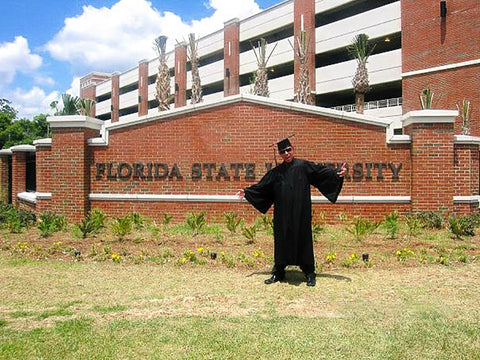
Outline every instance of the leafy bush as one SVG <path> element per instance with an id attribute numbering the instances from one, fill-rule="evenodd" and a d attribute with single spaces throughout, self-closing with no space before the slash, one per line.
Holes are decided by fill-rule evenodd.
<path id="1" fill-rule="evenodd" d="M 56 232 L 60 231 L 65 230 L 67 226 L 67 222 L 64 216 L 57 215 L 51 211 L 47 211 L 39 215 L 39 221 L 37 226 L 40 232 L 42 237 L 47 237 L 51 235 Z"/>
<path id="2" fill-rule="evenodd" d="M 79 223 L 75 224 L 76 228 L 78 228 L 80 231 L 83 239 L 87 238 L 90 235 L 96 231 L 96 229 L 95 225 L 91 220 L 89 216 L 88 215 Z"/>
<path id="3" fill-rule="evenodd" d="M 351 233 L 357 241 L 360 241 L 364 239 L 364 237 L 368 235 L 373 233 L 381 224 L 381 222 L 371 222 L 361 217 L 356 217 L 353 224 L 350 228 L 346 228 L 347 232 Z"/>
<path id="4" fill-rule="evenodd" d="M 475 236 L 474 227 L 474 223 L 469 216 L 465 216 L 453 217 L 453 216 L 449 218 L 449 230 L 457 239 L 461 239 L 465 236 Z"/>
<path id="5" fill-rule="evenodd" d="M 142 215 L 138 213 L 134 213 L 130 214 L 131 221 L 133 226 L 135 226 L 136 229 L 140 229 L 143 228 L 144 224 L 144 219 Z"/>
<path id="6" fill-rule="evenodd" d="M 119 239 L 123 239 L 126 235 L 130 234 L 132 230 L 133 224 L 131 216 L 127 215 L 125 217 L 121 218 L 115 218 L 113 222 L 111 227 L 113 234 L 119 238 Z"/>
<path id="7" fill-rule="evenodd" d="M 187 215 L 186 222 L 187 225 L 193 233 L 193 235 L 198 235 L 205 227 L 207 223 L 206 216 L 206 212 L 202 212 L 197 214 L 191 213 Z"/>
<path id="8" fill-rule="evenodd" d="M 107 217 L 104 212 L 98 209 L 93 209 L 89 212 L 88 216 L 89 220 L 95 229 L 94 232 L 98 232 L 101 229 L 105 227 L 105 224 Z"/>
<path id="9" fill-rule="evenodd" d="M 257 228 L 255 224 L 249 227 L 244 227 L 242 230 L 242 235 L 246 238 L 248 239 L 247 244 L 251 244 L 254 243 L 255 235 L 256 237 L 256 232 Z"/>
<path id="10" fill-rule="evenodd" d="M 167 213 L 163 213 L 163 225 L 166 226 L 170 223 L 173 217 L 174 216 L 172 216 Z"/>
<path id="11" fill-rule="evenodd" d="M 416 214 L 426 228 L 433 229 L 441 229 L 443 226 L 443 218 L 440 212 L 428 211 L 421 211 Z"/>
<path id="12" fill-rule="evenodd" d="M 263 216 L 258 217 L 255 222 L 257 229 L 261 228 L 267 232 L 267 233 L 271 233 L 273 230 L 273 219 L 271 216 L 267 215 L 263 215 Z"/>
<path id="13" fill-rule="evenodd" d="M 383 225 L 385 229 L 386 229 L 390 239 L 395 239 L 397 234 L 399 230 L 399 226 L 398 215 L 397 211 L 395 211 L 385 217 L 385 221 Z"/>
<path id="14" fill-rule="evenodd" d="M 424 227 L 424 224 L 417 214 L 409 214 L 405 216 L 406 224 L 408 228 L 408 235 L 412 236 L 416 236 L 420 233 L 420 229 Z"/>
<path id="15" fill-rule="evenodd" d="M 320 233 L 324 231 L 324 227 L 322 226 L 318 223 L 314 222 L 313 224 L 312 222 L 312 236 L 314 241 L 315 241 L 317 237 Z"/>
<path id="16" fill-rule="evenodd" d="M 239 218 L 237 213 L 233 212 L 227 212 L 229 213 L 224 213 L 224 220 L 227 228 L 232 234 L 237 232 L 237 228 L 241 225 L 242 221 L 242 218 Z"/>
<path id="17" fill-rule="evenodd" d="M 15 211 L 14 205 L 1 202 L 0 203 L 0 225 L 2 224 L 6 224 L 10 218 L 10 217 Z"/>

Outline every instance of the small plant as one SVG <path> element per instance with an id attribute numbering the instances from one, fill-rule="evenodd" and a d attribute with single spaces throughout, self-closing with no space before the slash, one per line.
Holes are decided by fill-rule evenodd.
<path id="1" fill-rule="evenodd" d="M 371 222 L 361 217 L 356 217 L 353 224 L 351 228 L 346 228 L 346 230 L 354 236 L 355 240 L 359 241 L 363 240 L 366 236 L 373 233 L 381 224 L 381 222 Z"/>
<path id="2" fill-rule="evenodd" d="M 206 264 L 206 260 L 201 258 L 198 258 L 197 255 L 198 251 L 196 252 L 193 250 L 185 250 L 183 253 L 183 255 L 180 261 L 180 264 L 184 264 L 188 262 L 194 263 L 195 264 L 202 265 Z"/>
<path id="3" fill-rule="evenodd" d="M 112 229 L 113 234 L 119 238 L 119 240 L 123 240 L 123 238 L 131 233 L 133 225 L 132 221 L 131 216 L 127 215 L 125 217 L 121 218 L 115 218 L 111 226 L 111 231 Z"/>
<path id="4" fill-rule="evenodd" d="M 324 227 L 322 226 L 318 223 L 314 222 L 313 224 L 312 222 L 312 236 L 314 241 L 316 241 L 317 236 L 324 231 Z"/>
<path id="5" fill-rule="evenodd" d="M 247 240 L 247 244 L 251 244 L 254 243 L 254 242 L 256 235 L 257 228 L 255 224 L 249 227 L 245 226 L 242 230 L 242 234 Z"/>
<path id="6" fill-rule="evenodd" d="M 172 216 L 167 213 L 163 213 L 163 225 L 164 227 L 168 226 L 173 218 L 173 216 Z"/>
<path id="7" fill-rule="evenodd" d="M 358 263 L 360 259 L 359 256 L 354 253 L 353 253 L 342 261 L 341 265 L 344 267 L 348 268 L 354 266 Z"/>
<path id="8" fill-rule="evenodd" d="M 271 233 L 273 230 L 273 219 L 271 216 L 267 215 L 263 215 L 263 216 L 258 217 L 255 222 L 257 229 L 262 229 L 268 233 Z"/>
<path id="9" fill-rule="evenodd" d="M 202 212 L 197 214 L 191 213 L 187 215 L 186 223 L 187 225 L 193 233 L 194 237 L 200 233 L 205 229 L 207 223 L 206 216 L 206 212 Z"/>
<path id="10" fill-rule="evenodd" d="M 240 225 L 242 223 L 242 219 L 238 217 L 238 214 L 234 212 L 229 212 L 224 214 L 224 218 L 227 229 L 232 233 L 236 233 L 237 229 Z"/>
<path id="11" fill-rule="evenodd" d="M 229 268 L 232 268 L 236 266 L 236 261 L 235 257 L 228 255 L 223 251 L 220 252 L 221 262 Z"/>
<path id="12" fill-rule="evenodd" d="M 334 253 L 328 253 L 325 257 L 325 263 L 329 264 L 333 264 L 335 261 L 337 257 L 338 256 Z"/>
<path id="13" fill-rule="evenodd" d="M 67 222 L 64 216 L 57 215 L 50 211 L 46 211 L 39 216 L 38 228 L 42 237 L 47 237 L 51 235 L 56 232 L 60 231 L 65 230 L 67 226 Z"/>
<path id="14" fill-rule="evenodd" d="M 385 217 L 384 228 L 386 229 L 390 239 L 395 239 L 397 234 L 399 230 L 398 214 L 397 211 L 395 211 Z"/>
<path id="15" fill-rule="evenodd" d="M 453 216 L 449 218 L 449 230 L 454 237 L 459 240 L 462 240 L 464 236 L 475 236 L 474 227 L 474 223 L 469 217 L 465 216 L 455 217 Z"/>
<path id="16" fill-rule="evenodd" d="M 253 256 L 254 258 L 259 259 L 265 259 L 266 257 L 265 253 L 264 252 L 261 248 L 262 247 L 259 247 L 254 251 Z"/>
<path id="17" fill-rule="evenodd" d="M 433 100 L 434 92 L 430 90 L 432 89 L 427 88 L 425 89 L 423 89 L 419 96 L 420 101 L 422 110 L 427 109 L 431 109 Z"/>
<path id="18" fill-rule="evenodd" d="M 89 212 L 88 216 L 90 221 L 93 225 L 95 229 L 94 231 L 97 232 L 101 229 L 105 227 L 105 223 L 107 219 L 107 217 L 104 212 L 98 209 L 93 209 Z"/>
<path id="19" fill-rule="evenodd" d="M 89 236 L 95 231 L 95 226 L 91 221 L 88 215 L 80 222 L 75 225 L 81 233 L 83 239 L 87 238 Z"/>
<path id="20" fill-rule="evenodd" d="M 398 261 L 404 261 L 409 257 L 414 256 L 415 254 L 413 251 L 406 248 L 404 248 L 404 249 L 396 251 L 396 256 Z"/>
<path id="21" fill-rule="evenodd" d="M 411 236 L 415 236 L 419 234 L 421 229 L 424 225 L 421 219 L 415 214 L 407 214 L 409 215 L 405 215 L 405 218 L 406 224 L 408 228 L 408 235 Z"/>
<path id="22" fill-rule="evenodd" d="M 26 253 L 30 246 L 31 245 L 27 242 L 17 242 L 16 246 L 14 246 L 13 251 L 17 253 Z"/>
<path id="23" fill-rule="evenodd" d="M 118 264 L 119 263 L 122 261 L 122 257 L 120 255 L 116 254 L 111 254 L 110 257 L 113 262 Z"/>
<path id="24" fill-rule="evenodd" d="M 142 215 L 138 213 L 133 213 L 129 215 L 133 226 L 137 229 L 139 229 L 143 228 L 144 224 L 144 220 Z"/>
<path id="25" fill-rule="evenodd" d="M 443 218 L 440 212 L 428 211 L 422 211 L 415 214 L 421 221 L 426 228 L 433 229 L 442 229 L 443 225 Z"/>
<path id="26" fill-rule="evenodd" d="M 15 234 L 21 233 L 22 229 L 22 225 L 21 221 L 17 215 L 18 214 L 12 214 L 7 221 L 7 226 L 8 230 L 12 233 L 17 233 Z"/>

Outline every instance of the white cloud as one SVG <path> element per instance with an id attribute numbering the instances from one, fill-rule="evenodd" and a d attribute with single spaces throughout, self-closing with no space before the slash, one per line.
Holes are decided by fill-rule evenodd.
<path id="1" fill-rule="evenodd" d="M 208 5 L 215 10 L 212 16 L 194 21 L 190 24 L 184 23 L 179 16 L 171 12 L 163 12 L 153 8 L 151 2 L 144 0 L 120 0 L 110 8 L 96 8 L 92 6 L 83 6 L 83 13 L 76 17 L 66 19 L 64 26 L 45 47 L 54 59 L 70 62 L 78 72 L 99 71 L 111 72 L 116 71 L 124 71 L 129 68 L 136 66 L 141 59 L 150 59 L 154 57 L 153 42 L 157 36 L 164 35 L 168 36 L 167 50 L 172 50 L 176 42 L 187 38 L 189 32 L 193 32 L 199 36 L 203 36 L 223 28 L 223 23 L 235 17 L 243 18 L 259 11 L 259 7 L 254 0 L 209 0 Z"/>
<path id="2" fill-rule="evenodd" d="M 14 89 L 8 98 L 12 101 L 12 105 L 18 112 L 18 118 L 24 118 L 22 117 L 30 118 L 41 113 L 52 113 L 50 106 L 51 101 L 60 100 L 60 94 L 56 91 L 46 94 L 44 90 L 36 86 L 35 86 L 29 90 L 18 88 Z"/>
<path id="3" fill-rule="evenodd" d="M 66 91 L 65 92 L 73 96 L 80 96 L 80 78 L 82 77 L 74 77 L 71 83 L 71 84 L 70 88 Z"/>
<path id="4" fill-rule="evenodd" d="M 0 43 L 0 87 L 12 83 L 17 72 L 28 73 L 35 71 L 42 65 L 42 58 L 38 55 L 32 54 L 29 48 L 27 39 L 21 36 L 16 36 L 13 42 Z"/>

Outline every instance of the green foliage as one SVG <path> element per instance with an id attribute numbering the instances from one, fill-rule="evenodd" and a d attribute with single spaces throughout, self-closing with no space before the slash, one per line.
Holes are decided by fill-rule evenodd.
<path id="1" fill-rule="evenodd" d="M 406 248 L 404 248 L 401 250 L 396 251 L 396 256 L 398 261 L 404 261 L 409 257 L 411 257 L 415 255 L 415 254 L 413 251 Z"/>
<path id="2" fill-rule="evenodd" d="M 173 216 L 168 214 L 168 213 L 164 212 L 166 213 L 163 213 L 163 224 L 164 226 L 168 226 L 173 218 Z"/>
<path id="3" fill-rule="evenodd" d="M 373 233 L 381 224 L 381 222 L 371 222 L 359 216 L 360 217 L 355 217 L 352 227 L 346 228 L 347 232 L 348 232 L 354 236 L 355 240 L 360 241 L 364 239 L 368 235 Z"/>
<path id="4" fill-rule="evenodd" d="M 107 219 L 107 217 L 104 212 L 98 209 L 93 209 L 89 212 L 88 216 L 89 220 L 92 224 L 94 228 L 94 232 L 96 232 L 105 227 L 105 223 Z"/>
<path id="5" fill-rule="evenodd" d="M 411 236 L 415 236 L 419 234 L 422 227 L 423 229 L 424 225 L 424 224 L 422 220 L 415 214 L 407 214 L 409 215 L 405 215 L 405 221 L 408 228 L 408 235 Z"/>
<path id="6" fill-rule="evenodd" d="M 65 230 L 67 226 L 67 222 L 64 216 L 57 215 L 50 211 L 46 211 L 39 216 L 39 221 L 37 226 L 40 232 L 42 237 L 47 237 L 51 235 L 56 232 L 60 231 Z"/>
<path id="7" fill-rule="evenodd" d="M 118 237 L 120 240 L 131 233 L 133 226 L 132 216 L 126 215 L 125 217 L 121 218 L 115 218 L 111 226 L 111 229 L 114 235 Z"/>
<path id="8" fill-rule="evenodd" d="M 314 241 L 315 241 L 317 237 L 320 233 L 324 231 L 324 227 L 318 223 L 317 222 L 313 222 L 312 225 L 312 236 Z"/>
<path id="9" fill-rule="evenodd" d="M 273 231 L 273 219 L 271 216 L 267 215 L 263 215 L 259 217 L 258 217 L 255 222 L 257 229 L 261 229 L 260 228 L 264 230 L 268 233 L 272 233 Z"/>
<path id="10" fill-rule="evenodd" d="M 231 234 L 236 233 L 237 229 L 241 224 L 242 222 L 242 218 L 239 218 L 237 213 L 233 212 L 229 212 L 224 214 L 224 220 L 227 228 L 230 232 Z"/>
<path id="11" fill-rule="evenodd" d="M 3 114 L 0 113 L 0 148 L 8 148 L 15 145 L 22 144 L 33 144 L 33 141 L 40 138 L 44 138 L 48 136 L 48 125 L 46 119 L 46 115 L 42 114 L 35 116 L 33 121 L 24 118 L 16 120 L 11 119 Z"/>
<path id="12" fill-rule="evenodd" d="M 372 53 L 376 45 L 371 45 L 369 42 L 369 36 L 363 33 L 355 36 L 351 43 L 347 48 L 347 50 L 350 56 L 355 59 L 359 62 L 366 63 L 368 58 Z"/>
<path id="13" fill-rule="evenodd" d="M 430 90 L 432 89 L 426 88 L 427 89 L 423 89 L 419 95 L 419 97 L 421 105 L 422 110 L 425 109 L 431 109 L 433 100 L 434 92 Z"/>
<path id="14" fill-rule="evenodd" d="M 96 231 L 96 229 L 95 224 L 91 221 L 89 216 L 88 215 L 80 222 L 75 225 L 80 231 L 83 239 L 87 238 L 90 235 Z"/>
<path id="15" fill-rule="evenodd" d="M 7 223 L 11 216 L 13 216 L 16 211 L 16 210 L 12 204 L 8 204 L 6 203 L 0 202 L 0 225 L 3 225 Z"/>
<path id="16" fill-rule="evenodd" d="M 131 213 L 130 216 L 132 224 L 136 229 L 140 229 L 143 228 L 144 224 L 144 219 L 142 215 L 138 213 Z"/>
<path id="17" fill-rule="evenodd" d="M 461 240 L 465 236 L 474 236 L 475 234 L 474 229 L 475 225 L 471 218 L 467 216 L 463 216 L 455 217 L 453 216 L 449 218 L 449 226 L 448 228 L 452 235 Z"/>
<path id="18" fill-rule="evenodd" d="M 394 211 L 385 217 L 385 220 L 383 225 L 387 232 L 390 239 L 395 239 L 399 230 L 399 223 L 398 219 L 399 219 L 397 211 Z"/>
<path id="19" fill-rule="evenodd" d="M 188 214 L 186 219 L 186 223 L 189 228 L 193 233 L 194 236 L 197 235 L 203 231 L 206 226 L 207 222 L 206 217 L 206 212 L 202 212 L 197 214 L 193 213 Z"/>
<path id="20" fill-rule="evenodd" d="M 422 211 L 415 214 L 421 221 L 424 226 L 425 227 L 431 229 L 441 229 L 443 226 L 443 218 L 440 212 L 428 211 Z"/>
<path id="21" fill-rule="evenodd" d="M 242 235 L 248 240 L 247 243 L 248 244 L 253 244 L 256 236 L 257 227 L 255 224 L 251 226 L 250 227 L 246 226 L 242 229 Z"/>

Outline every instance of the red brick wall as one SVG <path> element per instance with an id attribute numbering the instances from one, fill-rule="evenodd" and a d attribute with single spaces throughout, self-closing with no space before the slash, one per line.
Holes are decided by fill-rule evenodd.
<path id="1" fill-rule="evenodd" d="M 464 0 L 446 1 L 447 7 L 447 15 L 444 19 L 440 17 L 440 1 L 424 0 L 405 0 L 401 2 L 402 19 L 402 69 L 404 73 L 417 70 L 422 70 L 440 66 L 459 63 L 480 58 L 480 8 L 478 0 Z M 433 108 L 456 110 L 456 102 L 461 103 L 463 99 L 470 100 L 472 105 L 471 116 L 471 135 L 480 136 L 480 92 L 477 87 L 480 82 L 480 65 L 471 66 L 419 75 L 404 77 L 403 82 L 403 112 L 420 109 L 419 94 L 424 88 L 431 88 L 435 93 L 433 104 Z M 460 117 L 455 123 L 455 132 L 459 134 L 461 126 Z"/>
<path id="2" fill-rule="evenodd" d="M 175 48 L 175 107 L 180 107 L 186 105 L 186 87 L 187 73 L 186 69 L 187 57 L 187 48 L 185 44 L 178 44 Z"/>
<path id="3" fill-rule="evenodd" d="M 19 203 L 17 198 L 17 194 L 21 192 L 26 192 L 26 152 L 16 151 L 12 153 L 12 203 L 18 205 Z"/>
<path id="4" fill-rule="evenodd" d="M 52 162 L 52 152 L 50 146 L 36 146 L 36 191 L 40 193 L 51 193 L 53 188 L 52 177 L 55 176 L 55 170 L 56 168 Z M 47 199 L 37 199 L 36 208 L 38 213 L 42 213 L 50 209 L 51 205 L 51 201 Z"/>
<path id="5" fill-rule="evenodd" d="M 10 155 L 4 155 L 0 156 L 0 201 L 7 202 L 8 200 L 8 181 L 10 174 L 9 175 L 8 163 Z"/>
<path id="6" fill-rule="evenodd" d="M 95 101 L 96 99 L 96 86 L 94 85 L 92 85 L 85 88 L 81 88 L 80 91 L 80 97 L 86 99 L 91 99 Z M 95 105 L 96 104 L 92 105 L 91 111 L 89 116 L 94 117 L 96 116 L 96 110 Z"/>
<path id="7" fill-rule="evenodd" d="M 478 145 L 469 145 L 457 144 L 455 147 L 454 159 L 455 169 L 455 195 L 460 196 L 479 195 L 479 150 Z"/>
<path id="8" fill-rule="evenodd" d="M 453 197 L 455 194 L 455 184 L 456 180 L 454 166 L 453 123 L 448 124 L 413 124 L 405 128 L 405 133 L 410 135 L 412 140 L 412 149 L 411 153 L 412 159 L 412 211 L 425 210 L 430 210 L 435 211 L 440 210 L 448 212 L 453 212 Z"/>
<path id="9" fill-rule="evenodd" d="M 245 103 L 238 103 L 185 115 L 165 121 L 154 121 L 136 126 L 110 131 L 109 146 L 104 148 L 89 147 L 92 154 L 90 172 L 92 193 L 170 194 L 233 195 L 238 189 L 254 183 L 266 172 L 264 163 L 273 163 L 273 154 L 271 144 L 289 134 L 296 133 L 292 141 L 296 149 L 297 157 L 319 162 L 349 162 L 352 176 L 354 163 L 363 163 L 364 179 L 357 181 L 352 178 L 346 180 L 342 195 L 391 195 L 408 196 L 410 192 L 411 165 L 409 145 L 386 146 L 385 128 L 316 116 L 298 112 Z M 223 211 L 235 211 L 255 216 L 259 215 L 247 204 L 174 203 L 93 201 L 91 207 L 99 207 L 119 215 L 126 211 L 137 211 L 150 215 L 161 216 L 162 212 L 178 214 L 203 209 L 213 211 L 219 217 Z M 105 175 L 97 181 L 95 163 L 110 163 L 145 163 L 158 162 L 168 164 L 170 170 L 175 163 L 181 171 L 182 179 L 171 179 L 107 180 Z M 348 208 L 350 212 L 366 213 L 373 208 L 378 217 L 397 208 L 407 212 L 409 205 L 362 204 L 342 205 L 319 204 L 314 206 L 317 211 L 324 211 L 330 216 Z M 212 180 L 207 180 L 203 168 L 203 180 L 197 181 L 191 180 L 191 167 L 193 163 L 215 163 L 217 172 L 221 163 L 225 163 L 231 179 L 216 181 L 214 172 Z M 245 171 L 240 171 L 240 179 L 235 179 L 230 163 L 256 163 L 255 181 L 245 180 Z M 393 181 L 389 163 L 397 167 L 402 163 L 399 181 Z M 383 163 L 384 181 L 377 181 L 378 163 Z M 371 164 L 371 179 L 366 179 L 366 163 Z M 313 195 L 321 195 L 315 190 Z"/>
<path id="10" fill-rule="evenodd" d="M 89 166 L 90 156 L 87 147 L 87 139 L 98 136 L 98 131 L 80 128 L 54 128 L 52 131 L 52 151 L 51 156 L 52 164 L 51 173 L 52 198 L 51 202 L 52 206 L 51 210 L 59 214 L 64 214 L 70 221 L 80 221 L 89 210 L 88 197 L 90 190 Z"/>

